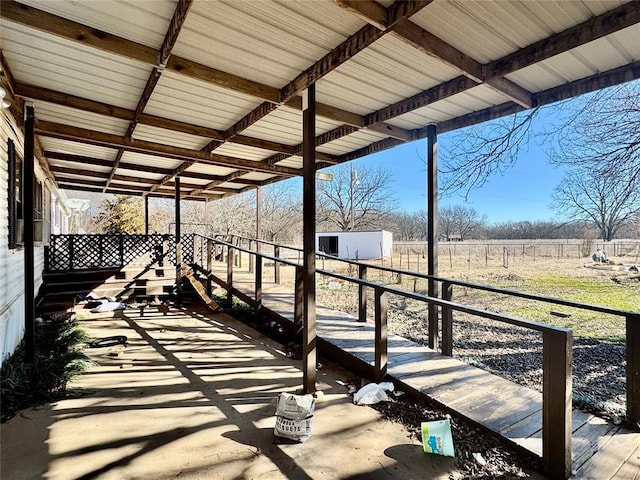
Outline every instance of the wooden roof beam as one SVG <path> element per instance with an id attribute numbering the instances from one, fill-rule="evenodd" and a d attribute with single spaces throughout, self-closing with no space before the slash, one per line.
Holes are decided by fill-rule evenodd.
<path id="1" fill-rule="evenodd" d="M 125 137 L 132 138 L 139 117 L 143 112 L 165 68 L 184 22 L 193 0 L 179 0 L 177 5 L 159 51 L 157 65 L 152 70 L 151 74 L 148 78 L 135 110 L 134 116 L 127 129 Z M 105 191 L 108 187 L 114 176 L 124 152 L 123 148 L 119 150 L 114 161 L 114 165 L 108 179 L 105 181 Z"/>
<path id="2" fill-rule="evenodd" d="M 224 138 L 228 140 L 266 116 L 277 108 L 280 104 L 284 104 L 294 98 L 298 93 L 317 81 L 347 61 L 387 33 L 389 28 L 379 29 L 370 25 L 366 25 L 301 73 L 297 77 L 279 90 L 279 104 L 276 104 L 266 101 L 250 112 L 225 131 Z M 428 4 L 431 0 L 419 0 L 410 2 L 400 1 L 395 2 L 389 9 L 385 9 L 385 16 L 390 17 L 391 24 L 394 26 L 402 22 Z M 212 141 L 206 147 L 210 152 L 222 144 Z"/>
<path id="3" fill-rule="evenodd" d="M 640 2 L 631 1 L 616 8 L 549 37 L 529 45 L 484 66 L 486 79 L 503 76 L 567 51 L 634 25 L 640 22 Z"/>
<path id="4" fill-rule="evenodd" d="M 414 23 L 410 21 L 405 21 L 392 26 L 391 33 L 395 37 L 428 55 L 433 56 L 457 69 L 465 76 L 478 84 L 484 82 L 484 70 L 483 65 L 464 53 Z M 373 0 L 333 0 L 339 5 L 344 7 L 378 28 L 389 28 L 386 22 L 381 24 L 381 19 L 385 18 L 384 7 Z M 486 82 L 490 87 L 507 96 L 516 102 L 527 108 L 531 108 L 531 93 L 514 83 L 506 79 L 494 79 Z"/>
<path id="5" fill-rule="evenodd" d="M 292 176 L 296 176 L 301 173 L 294 169 L 269 165 L 264 162 L 254 161 L 233 157 L 214 154 L 142 140 L 132 140 L 121 136 L 40 120 L 36 128 L 36 133 L 43 136 L 62 139 L 111 148 L 123 148 L 127 151 L 131 151 L 145 154 L 161 156 L 194 163 L 196 162 L 233 168 Z"/>

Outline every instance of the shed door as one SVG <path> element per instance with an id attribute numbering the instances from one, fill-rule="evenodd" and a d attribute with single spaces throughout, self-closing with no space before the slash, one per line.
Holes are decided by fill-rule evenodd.
<path id="1" fill-rule="evenodd" d="M 329 255 L 338 256 L 338 236 L 319 236 L 319 250 Z"/>

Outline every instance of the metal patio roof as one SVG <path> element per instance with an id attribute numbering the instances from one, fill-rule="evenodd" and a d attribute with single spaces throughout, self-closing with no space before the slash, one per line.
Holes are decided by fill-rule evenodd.
<path id="1" fill-rule="evenodd" d="M 22 99 L 34 104 L 40 158 L 60 188 L 158 196 L 173 196 L 174 177 L 181 176 L 184 198 L 219 198 L 302 173 L 302 120 L 300 92 L 315 81 L 318 100 L 316 134 L 318 168 L 358 158 L 426 136 L 426 125 L 436 124 L 441 133 L 635 79 L 640 77 L 640 1 L 615 0 L 516 1 L 460 0 L 408 1 L 332 0 L 100 0 L 80 2 L 73 0 L 2 0 L 0 7 L 2 82 L 13 97 L 13 115 L 20 118 Z"/>

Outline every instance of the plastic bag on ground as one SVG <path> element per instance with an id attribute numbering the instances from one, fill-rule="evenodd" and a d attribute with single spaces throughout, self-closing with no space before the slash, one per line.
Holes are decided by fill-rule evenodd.
<path id="1" fill-rule="evenodd" d="M 359 405 L 372 405 L 389 399 L 385 391 L 393 391 L 394 389 L 393 383 L 389 382 L 383 382 L 379 384 L 371 383 L 366 385 L 356 392 L 353 399 L 354 404 Z"/>
<path id="2" fill-rule="evenodd" d="M 312 422 L 315 406 L 315 399 L 311 394 L 303 395 L 298 395 L 286 393 L 282 393 L 277 397 L 276 420 L 274 431 L 275 436 L 286 438 L 300 442 L 306 441 L 311 435 Z"/>
<path id="3" fill-rule="evenodd" d="M 449 419 L 444 419 L 442 420 L 423 422 L 421 424 L 423 449 L 425 453 L 431 453 L 446 456 L 453 457 L 455 456 L 454 451 L 453 440 L 451 430 L 451 424 Z"/>

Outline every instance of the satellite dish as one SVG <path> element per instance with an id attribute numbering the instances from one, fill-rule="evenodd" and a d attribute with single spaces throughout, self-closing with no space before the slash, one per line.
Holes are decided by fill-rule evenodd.
<path id="1" fill-rule="evenodd" d="M 88 200 L 82 199 L 68 199 L 67 202 L 67 206 L 72 210 L 75 212 L 80 213 L 85 211 L 89 209 L 90 203 Z"/>

